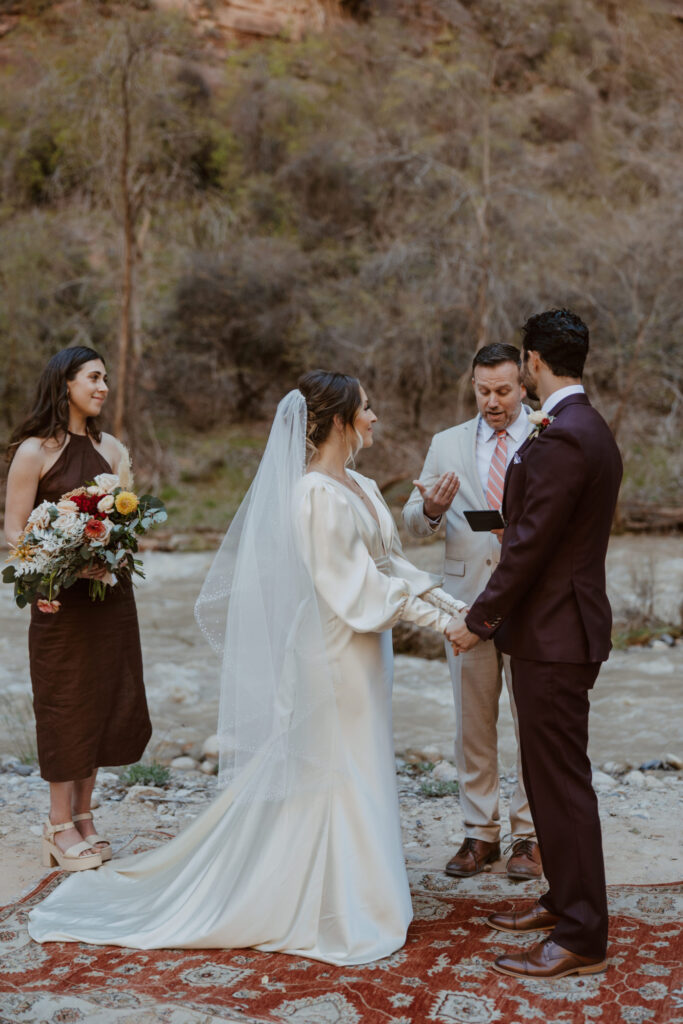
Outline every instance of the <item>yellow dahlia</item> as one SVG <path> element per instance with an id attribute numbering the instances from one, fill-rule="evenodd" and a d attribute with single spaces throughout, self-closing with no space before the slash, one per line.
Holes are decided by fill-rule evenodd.
<path id="1" fill-rule="evenodd" d="M 115 506 L 117 511 L 122 515 L 128 515 L 136 511 L 139 503 L 139 499 L 133 492 L 127 491 L 122 491 L 115 497 Z"/>

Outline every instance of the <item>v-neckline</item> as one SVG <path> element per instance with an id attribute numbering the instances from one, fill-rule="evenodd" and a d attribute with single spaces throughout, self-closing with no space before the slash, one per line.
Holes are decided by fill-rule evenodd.
<path id="1" fill-rule="evenodd" d="M 353 497 L 364 511 L 372 520 L 379 532 L 380 538 L 384 551 L 387 552 L 387 546 L 385 540 L 380 516 L 380 512 L 374 499 L 363 486 L 359 481 L 355 481 L 372 504 L 375 514 L 369 509 L 361 497 L 354 490 L 332 475 L 321 470 L 314 469 L 308 472 L 315 472 L 334 482 L 341 488 Z"/>

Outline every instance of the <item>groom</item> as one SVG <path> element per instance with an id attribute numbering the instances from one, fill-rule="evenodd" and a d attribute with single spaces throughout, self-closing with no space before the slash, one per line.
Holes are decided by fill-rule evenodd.
<path id="1" fill-rule="evenodd" d="M 516 933 L 550 931 L 550 936 L 522 953 L 501 955 L 493 965 L 498 972 L 516 977 L 551 978 L 601 971 L 605 966 L 608 921 L 600 825 L 587 752 L 589 692 L 610 649 L 611 612 L 605 589 L 605 556 L 622 473 L 621 458 L 609 428 L 587 399 L 580 381 L 589 345 L 589 331 L 579 317 L 564 309 L 545 312 L 530 318 L 524 327 L 522 379 L 530 396 L 541 400 L 543 420 L 516 453 L 506 475 L 503 511 L 506 520 L 500 564 L 454 636 L 459 651 L 467 651 L 481 639 L 493 637 L 500 650 L 511 655 L 513 690 L 518 713 L 524 781 L 550 890 L 535 904 L 523 912 L 494 914 L 489 920 L 494 929 Z"/>

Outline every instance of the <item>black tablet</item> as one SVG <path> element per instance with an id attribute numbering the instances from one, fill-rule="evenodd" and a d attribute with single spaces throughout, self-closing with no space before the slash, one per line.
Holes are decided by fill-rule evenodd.
<path id="1" fill-rule="evenodd" d="M 477 532 L 490 531 L 496 529 L 501 529 L 505 527 L 506 523 L 500 511 L 495 509 L 488 510 L 464 510 L 464 514 L 472 530 Z"/>

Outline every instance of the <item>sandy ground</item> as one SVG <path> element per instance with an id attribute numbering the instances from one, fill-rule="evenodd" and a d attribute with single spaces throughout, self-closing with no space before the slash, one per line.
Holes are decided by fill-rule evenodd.
<path id="1" fill-rule="evenodd" d="M 657 769 L 630 773 L 644 763 L 682 757 L 680 696 L 683 673 L 683 645 L 654 647 L 613 653 L 593 691 L 590 748 L 595 768 L 604 769 L 597 782 L 603 828 L 608 882 L 669 882 L 683 879 L 683 861 L 678 824 L 683 800 L 683 771 Z M 214 732 L 217 706 L 216 670 L 190 612 L 211 555 L 150 553 L 146 558 L 148 576 L 138 593 L 146 677 L 154 730 L 148 756 L 167 762 L 181 754 L 200 760 L 202 744 Z M 404 760 L 446 761 L 434 770 L 439 777 L 452 778 L 453 707 L 446 663 L 399 656 L 395 668 L 394 730 L 401 784 L 405 850 L 408 864 L 426 870 L 441 870 L 463 837 L 462 821 L 456 796 L 426 797 L 419 780 L 408 785 Z M 0 901 L 7 902 L 40 879 L 39 835 L 47 804 L 47 785 L 16 759 L 30 753 L 33 742 L 26 642 L 27 616 L 12 605 L 10 588 L 0 588 L 0 763 L 0 853 L 3 869 L 0 879 Z M 175 832 L 210 799 L 216 780 L 195 769 L 173 770 L 170 787 L 143 798 L 126 790 L 115 772 L 100 773 L 98 828 L 118 843 L 139 828 Z M 683 563 L 680 541 L 663 538 L 617 538 L 612 544 L 608 566 L 612 602 L 617 608 L 651 600 L 661 616 L 677 621 Z M 508 831 L 507 804 L 514 783 L 515 747 L 509 705 L 504 694 L 499 722 L 502 831 Z M 414 549 L 411 556 L 425 567 L 436 567 L 442 554 L 438 544 Z M 476 887 L 476 879 L 454 885 Z M 504 871 L 503 859 L 492 870 Z"/>

